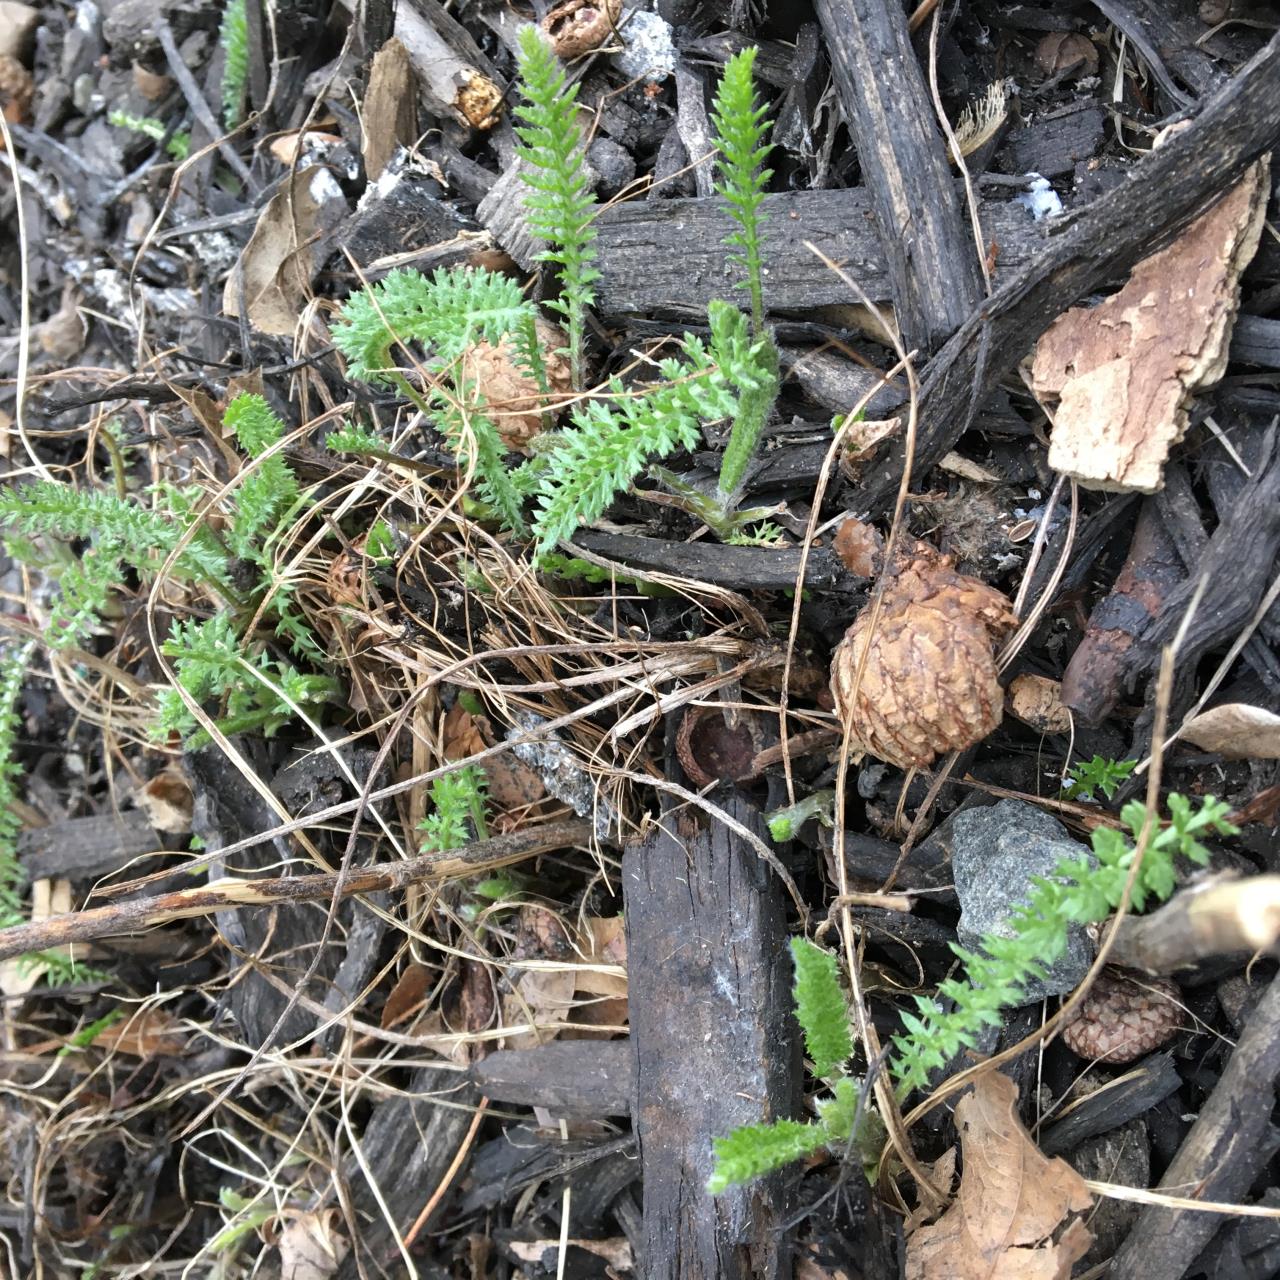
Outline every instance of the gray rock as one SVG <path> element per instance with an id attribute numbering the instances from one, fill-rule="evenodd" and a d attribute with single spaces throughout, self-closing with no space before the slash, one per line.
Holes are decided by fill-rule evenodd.
<path id="1" fill-rule="evenodd" d="M 964 947 L 976 950 L 984 932 L 1011 937 L 1014 931 L 1008 922 L 1016 907 L 1029 900 L 1032 876 L 1048 877 L 1061 859 L 1093 855 L 1088 848 L 1071 839 L 1063 825 L 1034 806 L 1018 800 L 1003 800 L 995 806 L 964 811 L 953 818 L 952 870 L 957 896 L 962 908 L 956 934 Z M 1069 933 L 1067 950 L 1043 981 L 1031 980 L 1027 989 L 1027 1003 L 1072 990 L 1088 970 L 1095 950 L 1082 926 L 1073 926 Z"/>

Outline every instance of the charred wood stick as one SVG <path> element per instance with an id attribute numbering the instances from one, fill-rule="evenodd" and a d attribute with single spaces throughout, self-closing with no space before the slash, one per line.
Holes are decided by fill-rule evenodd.
<path id="1" fill-rule="evenodd" d="M 625 850 L 622 873 L 627 925 L 631 1040 L 636 1062 L 636 1098 L 632 1113 L 643 1169 L 643 1259 L 636 1271 L 652 1280 L 778 1280 L 791 1274 L 784 1231 L 787 1214 L 785 1182 L 777 1176 L 712 1197 L 705 1189 L 712 1168 L 710 1139 L 742 1125 L 797 1115 L 800 1098 L 801 1062 L 791 1009 L 782 885 L 739 834 L 719 821 L 706 830 L 673 813 L 644 840 Z M 725 803 L 732 817 L 760 832 L 764 824 L 748 801 L 736 795 Z"/>
<path id="2" fill-rule="evenodd" d="M 1273 950 L 1280 939 L 1280 875 L 1262 875 L 1239 879 L 1211 881 L 1182 891 L 1157 911 L 1147 916 L 1128 916 L 1120 923 L 1109 963 L 1155 975 L 1166 975 L 1209 958 Z"/>
<path id="3" fill-rule="evenodd" d="M 1110 593 L 1095 606 L 1084 635 L 1064 673 L 1061 685 L 1062 701 L 1082 723 L 1093 726 L 1105 718 L 1121 696 L 1125 656 L 1185 578 L 1181 557 L 1161 518 L 1156 500 L 1150 497 L 1144 501 L 1125 562 Z"/>
<path id="4" fill-rule="evenodd" d="M 1190 665 L 1215 645 L 1235 638 L 1259 605 L 1274 578 L 1277 554 L 1280 549 L 1280 442 L 1271 431 L 1261 463 L 1207 543 L 1195 572 L 1170 594 L 1159 613 L 1144 630 L 1139 641 L 1123 657 L 1123 676 L 1130 681 L 1155 667 L 1162 647 L 1177 633 L 1201 583 L 1205 585 L 1179 650 L 1179 662 Z"/>
<path id="5" fill-rule="evenodd" d="M 498 1051 L 472 1065 L 470 1077 L 479 1090 L 493 1101 L 543 1107 L 558 1117 L 592 1119 L 607 1116 L 629 1116 L 634 1094 L 634 1051 L 629 1041 L 561 1040 L 528 1049 Z"/>
<path id="6" fill-rule="evenodd" d="M 1188 224 L 1242 176 L 1247 167 L 1280 141 L 1280 96 L 1274 89 L 1280 74 L 1280 34 L 1208 99 L 1189 125 L 1135 165 L 1121 185 L 1088 206 L 1060 236 L 1050 236 L 1041 255 L 1002 286 L 976 310 L 926 368 L 921 389 L 914 473 L 919 478 L 953 448 L 998 380 L 1013 370 L 1032 345 L 1060 313 L 1133 265 Z M 892 506 L 904 464 L 901 444 L 896 442 L 864 476 L 861 506 L 874 515 Z"/>
<path id="7" fill-rule="evenodd" d="M 776 549 L 701 543 L 678 543 L 649 538 L 584 531 L 575 534 L 575 542 L 587 551 L 645 571 L 659 572 L 734 589 L 782 590 L 795 588 L 803 554 L 801 548 Z M 807 588 L 823 590 L 852 589 L 866 582 L 849 572 L 830 548 L 813 548 L 808 556 L 804 584 Z"/>
<path id="8" fill-rule="evenodd" d="M 1280 1073 L 1280 978 L 1274 979 L 1249 1019 L 1226 1067 L 1161 1182 L 1160 1189 L 1173 1196 L 1232 1203 L 1245 1195 L 1275 1150 L 1278 1136 L 1271 1123 L 1276 1081 Z M 1112 1273 L 1128 1280 L 1161 1280 L 1182 1275 L 1226 1219 L 1226 1215 L 1156 1206 L 1145 1208 L 1112 1262 Z"/>
<path id="9" fill-rule="evenodd" d="M 890 278 L 898 323 L 905 347 L 931 353 L 956 331 L 983 294 L 973 239 L 965 225 L 939 130 L 929 105 L 930 97 L 908 33 L 907 16 L 898 0 L 816 0 L 816 13 L 826 37 L 836 86 L 871 199 Z"/>
<path id="10" fill-rule="evenodd" d="M 212 914 L 220 910 L 307 902 L 403 888 L 411 884 L 447 880 L 519 862 L 541 853 L 588 843 L 592 835 L 592 823 L 586 819 L 570 819 L 487 839 L 459 849 L 339 873 L 244 880 L 226 876 L 205 887 L 177 891 L 50 917 L 44 920 L 0 930 L 0 960 L 34 951 L 140 931 L 179 919 Z"/>

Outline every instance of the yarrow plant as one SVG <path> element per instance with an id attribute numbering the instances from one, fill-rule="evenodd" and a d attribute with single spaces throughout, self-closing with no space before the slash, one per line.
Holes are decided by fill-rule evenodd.
<path id="1" fill-rule="evenodd" d="M 727 301 L 713 301 L 708 308 L 709 339 L 686 334 L 676 354 L 652 363 L 655 381 L 631 388 L 615 378 L 570 410 L 568 428 L 536 439 L 532 457 L 513 471 L 506 467 L 504 447 L 478 380 L 468 373 L 468 355 L 476 343 L 506 344 L 518 371 L 546 396 L 549 378 L 536 330 L 537 311 L 511 279 L 482 270 L 440 271 L 430 278 L 400 270 L 346 301 L 332 331 L 353 378 L 385 381 L 399 388 L 439 431 L 471 478 L 478 499 L 514 534 L 531 533 L 540 559 L 599 515 L 655 461 L 698 446 L 705 424 L 727 420 L 733 424 L 715 495 L 704 495 L 667 471 L 653 471 L 685 507 L 725 538 L 768 542 L 777 532 L 769 526 L 744 533 L 774 509 L 735 510 L 745 474 L 778 389 L 776 349 L 764 328 L 760 207 L 768 172 L 761 169 L 768 126 L 752 84 L 753 49 L 729 59 L 715 105 L 721 148 L 718 185 L 737 227 L 729 239 L 745 272 L 753 320 Z M 581 387 L 585 364 L 585 315 L 594 298 L 594 228 L 575 105 L 576 95 L 539 32 L 530 26 L 520 34 L 520 154 L 532 229 L 548 244 L 541 258 L 559 267 L 560 297 L 550 304 L 566 322 L 573 381 Z M 392 361 L 393 350 L 411 342 L 425 347 L 430 386 L 421 392 Z M 525 499 L 533 499 L 534 514 L 526 521 Z"/>
<path id="2" fill-rule="evenodd" d="M 1070 926 L 1102 922 L 1121 904 L 1147 816 L 1143 803 L 1132 801 L 1119 814 L 1126 831 L 1100 826 L 1091 835 L 1095 863 L 1086 856 L 1060 860 L 1051 878 L 1036 877 L 1029 900 L 1012 914 L 1012 937 L 985 934 L 977 951 L 951 945 L 966 967 L 965 978 L 950 978 L 939 985 L 936 998 L 916 997 L 917 1013 L 902 1013 L 904 1031 L 894 1038 L 889 1066 L 899 1097 L 928 1086 L 931 1073 L 944 1067 L 963 1048 L 974 1048 L 984 1028 L 1003 1025 L 1000 1011 L 1023 1004 L 1029 981 L 1042 977 L 1065 950 Z M 796 1006 L 815 1074 L 830 1086 L 831 1094 L 818 1104 L 818 1120 L 805 1124 L 791 1120 L 746 1127 L 713 1143 L 717 1164 L 709 1186 L 714 1191 L 753 1179 L 812 1152 L 857 1137 L 854 1083 L 834 1069 L 852 1054 L 836 1031 L 837 997 L 846 1039 L 848 1027 L 833 956 L 820 963 L 809 955 L 811 944 L 792 943 L 797 965 Z M 1203 866 L 1211 857 L 1200 837 L 1237 834 L 1226 804 L 1207 796 L 1198 809 L 1176 792 L 1168 797 L 1169 822 L 1153 833 L 1133 882 L 1131 901 L 1135 911 L 1168 898 L 1174 892 L 1178 857 Z"/>

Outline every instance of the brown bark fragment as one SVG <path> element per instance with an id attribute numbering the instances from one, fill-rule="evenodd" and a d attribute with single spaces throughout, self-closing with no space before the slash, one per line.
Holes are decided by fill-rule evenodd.
<path id="1" fill-rule="evenodd" d="M 1097 306 L 1072 308 L 1051 325 L 1038 342 L 1030 370 L 1035 393 L 1058 402 L 1049 455 L 1050 466 L 1087 486 L 1107 490 L 1154 492 L 1162 484 L 1162 469 L 1171 448 L 1185 434 L 1191 397 L 1197 389 L 1220 379 L 1226 367 L 1230 335 L 1239 304 L 1239 277 L 1258 246 L 1266 204 L 1268 165 L 1264 158 L 1215 206 L 1195 221 L 1176 242 L 1138 263 L 1124 288 Z"/>

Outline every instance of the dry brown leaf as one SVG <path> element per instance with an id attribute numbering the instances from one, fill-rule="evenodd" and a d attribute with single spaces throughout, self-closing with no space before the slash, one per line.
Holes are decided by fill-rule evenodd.
<path id="1" fill-rule="evenodd" d="M 1213 708 L 1195 717 L 1180 733 L 1182 738 L 1205 751 L 1218 753 L 1233 759 L 1257 758 L 1262 759 L 1280 758 L 1280 716 L 1259 707 L 1241 703 L 1231 703 Z"/>
<path id="2" fill-rule="evenodd" d="M 244 311 L 250 324 L 264 334 L 291 335 L 308 297 L 313 276 L 328 251 L 329 237 L 347 212 L 347 203 L 329 170 L 315 164 L 296 173 L 294 181 L 287 181 L 261 212 L 252 235 L 224 286 L 223 310 L 228 316 L 239 316 Z M 239 284 L 243 273 L 244 298 Z"/>
<path id="3" fill-rule="evenodd" d="M 113 1024 L 98 1032 L 93 1041 L 94 1049 L 111 1050 L 142 1059 L 148 1059 L 155 1056 L 176 1056 L 184 1054 L 188 1048 L 188 1036 L 179 1022 L 161 1009 L 147 1009 L 134 1016 Z"/>
<path id="4" fill-rule="evenodd" d="M 504 996 L 502 1002 L 502 1022 L 504 1026 L 524 1026 L 531 1022 L 535 1028 L 567 1021 L 575 1002 L 576 974 L 569 968 L 545 970 L 527 970 L 515 982 L 515 992 Z M 556 1038 L 559 1029 L 525 1030 L 506 1036 L 504 1047 L 514 1049 L 531 1048 Z"/>
<path id="5" fill-rule="evenodd" d="M 624 919 L 620 917 L 591 917 L 586 920 L 582 963 L 593 966 L 610 966 L 626 968 L 626 940 Z M 581 994 L 625 999 L 628 991 L 626 974 L 603 972 L 596 968 L 578 972 L 576 990 Z"/>
<path id="6" fill-rule="evenodd" d="M 380 1019 L 380 1027 L 385 1030 L 396 1026 L 422 1004 L 430 985 L 430 971 L 423 965 L 412 963 L 406 967 L 387 998 Z"/>
<path id="7" fill-rule="evenodd" d="M 547 793 L 539 775 L 507 751 L 481 765 L 488 781 L 488 795 L 495 816 L 519 811 L 541 801 Z M 473 716 L 458 702 L 446 714 L 443 730 L 442 753 L 447 761 L 465 760 L 492 745 L 496 739 L 486 718 Z"/>
<path id="8" fill-rule="evenodd" d="M 1061 1159 L 1047 1160 L 1035 1146 L 1016 1114 L 1017 1090 L 1011 1079 L 991 1070 L 981 1075 L 955 1109 L 964 1163 L 958 1198 L 935 1224 L 918 1228 L 907 1241 L 906 1280 L 1067 1280 L 1074 1262 L 1085 1254 L 1093 1238 L 1079 1219 L 1074 1220 L 1055 1244 L 1051 1235 L 1070 1213 L 1082 1213 L 1092 1206 L 1092 1198 L 1081 1176 Z"/>
<path id="9" fill-rule="evenodd" d="M 327 1280 L 335 1274 L 349 1251 L 349 1243 L 337 1228 L 342 1218 L 335 1209 L 327 1209 L 318 1213 L 292 1212 L 278 1240 L 281 1266 L 281 1280 Z"/>
<path id="10" fill-rule="evenodd" d="M 1194 222 L 1176 242 L 1138 263 L 1123 289 L 1095 307 L 1076 307 L 1063 314 L 1038 340 L 1030 375 L 1036 394 L 1058 402 L 1048 459 L 1050 467 L 1092 488 L 1153 493 L 1162 485 L 1162 469 L 1171 448 L 1186 432 L 1191 395 L 1199 388 L 1217 381 L 1225 371 L 1230 337 L 1239 304 L 1239 278 L 1259 244 L 1269 184 L 1265 157 L 1215 206 Z"/>
<path id="11" fill-rule="evenodd" d="M 1045 733 L 1064 733 L 1070 731 L 1072 722 L 1070 713 L 1062 701 L 1060 683 L 1049 678 L 1029 673 L 1015 677 L 1009 688 L 1009 709 L 1016 718 Z"/>
<path id="12" fill-rule="evenodd" d="M 298 130 L 282 134 L 274 138 L 269 145 L 269 149 L 274 158 L 283 166 L 288 167 L 297 162 L 300 155 L 311 149 L 326 150 L 343 142 L 342 138 L 336 134 L 311 129 L 306 131 Z"/>
<path id="13" fill-rule="evenodd" d="M 416 111 L 416 84 L 409 54 L 401 41 L 393 37 L 384 44 L 372 61 L 364 104 L 362 151 L 367 177 L 371 183 L 376 181 L 399 146 L 412 144 L 417 136 Z"/>

